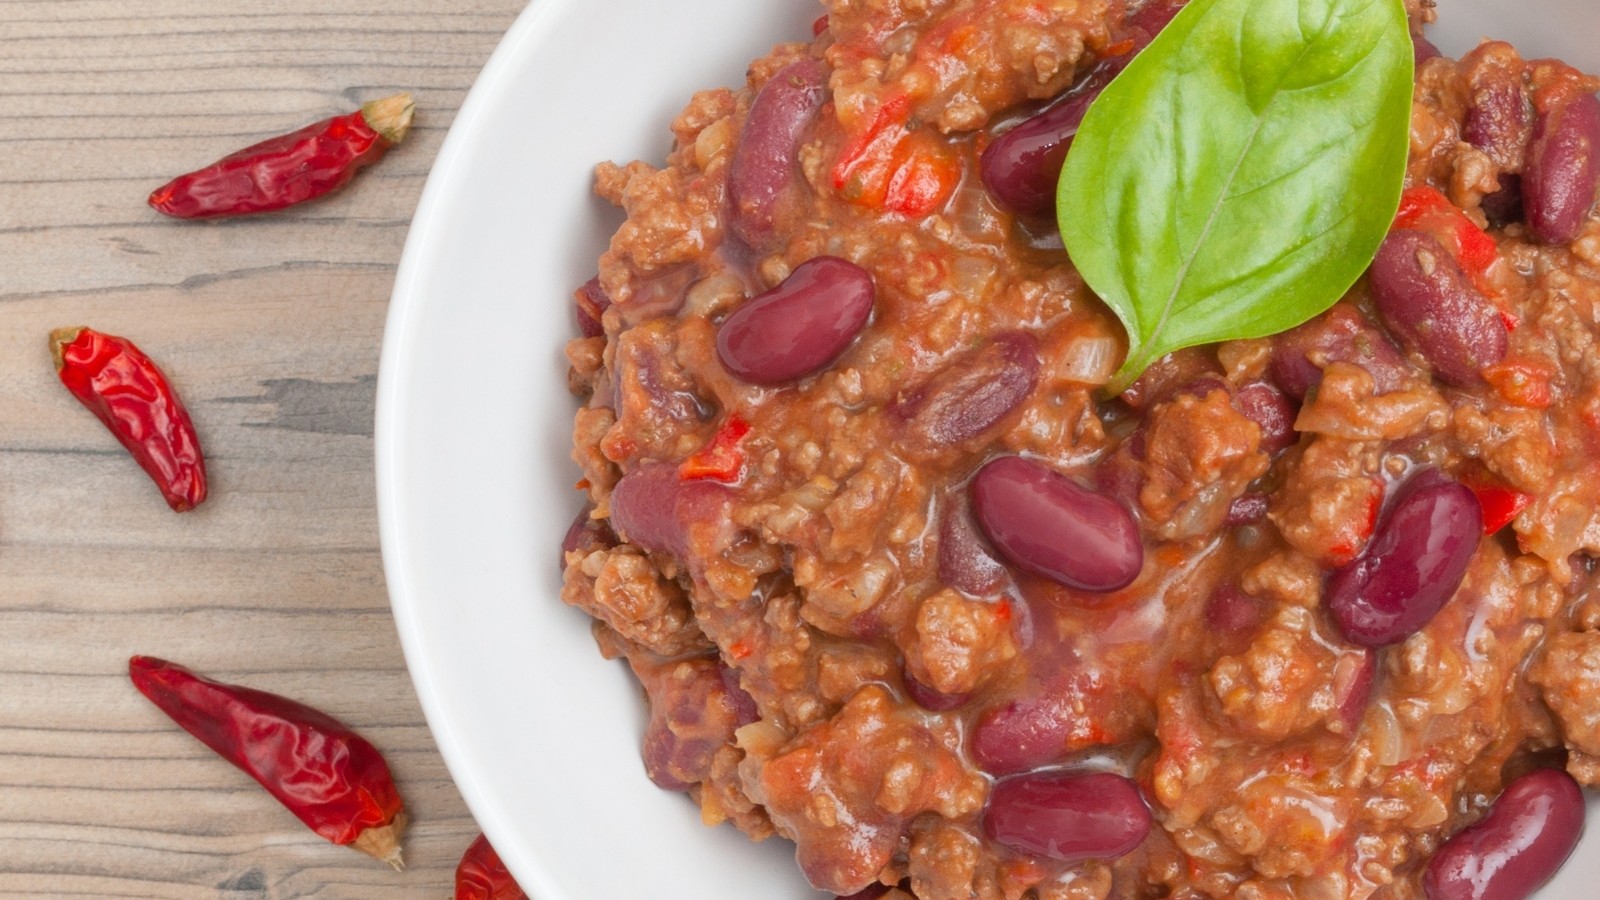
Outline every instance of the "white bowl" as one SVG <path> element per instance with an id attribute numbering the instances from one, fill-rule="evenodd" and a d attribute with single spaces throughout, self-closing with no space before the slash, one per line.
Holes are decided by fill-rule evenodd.
<path id="1" fill-rule="evenodd" d="M 438 158 L 415 218 L 397 278 L 382 355 L 376 434 L 378 498 L 386 572 L 397 625 L 424 711 L 449 768 L 476 819 L 535 900 L 798 900 L 823 896 L 806 886 L 782 840 L 754 846 L 730 826 L 704 828 L 689 800 L 653 787 L 638 758 L 645 711 L 639 691 L 623 665 L 599 658 L 584 616 L 559 602 L 558 544 L 580 504 L 569 454 L 572 401 L 565 388 L 564 342 L 573 330 L 569 293 L 589 276 L 618 218 L 590 193 L 592 166 L 601 159 L 662 161 L 671 144 L 668 123 L 698 88 L 742 85 L 745 66 L 777 41 L 806 39 L 818 6 L 798 0 L 535 0 L 514 25 L 474 86 Z M 1510 39 L 1529 55 L 1553 55 L 1600 70 L 1594 0 L 1441 0 L 1444 23 L 1432 35 L 1448 52 L 1462 52 L 1482 34 Z M 1600 827 L 1541 897 L 1589 898 L 1600 879 Z"/>

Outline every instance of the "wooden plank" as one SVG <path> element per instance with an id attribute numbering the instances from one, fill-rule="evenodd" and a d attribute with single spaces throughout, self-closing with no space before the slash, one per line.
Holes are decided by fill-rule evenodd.
<path id="1" fill-rule="evenodd" d="M 388 609 L 378 548 L 372 467 L 372 419 L 378 352 L 394 270 L 424 178 L 465 91 L 525 0 L 287 0 L 251 10 L 199 0 L 0 0 L 0 636 L 0 897 L 436 898 L 448 895 L 457 858 L 477 831 L 444 768 L 411 690 Z M 414 817 L 403 874 L 315 837 L 244 776 L 173 726 L 131 688 L 124 671 L 130 653 L 164 655 L 211 674 L 295 696 L 348 721 L 386 752 Z M 219 224 L 174 223 L 147 209 L 145 195 L 168 178 L 247 144 L 405 88 L 416 93 L 419 123 L 410 140 L 343 194 L 283 215 Z M 214 496 L 197 512 L 176 516 L 111 437 L 55 383 L 44 339 L 50 328 L 80 323 L 131 337 L 164 365 L 190 405 L 207 450 Z"/>

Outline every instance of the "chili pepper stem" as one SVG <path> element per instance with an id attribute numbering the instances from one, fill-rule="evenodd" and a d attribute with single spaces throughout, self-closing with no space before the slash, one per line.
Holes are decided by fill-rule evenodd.
<path id="1" fill-rule="evenodd" d="M 402 850 L 401 840 L 410 820 L 404 811 L 397 813 L 390 825 L 367 828 L 349 846 L 388 864 L 396 871 L 403 871 L 405 867 Z"/>
<path id="2" fill-rule="evenodd" d="M 412 95 L 408 93 L 401 93 L 393 96 L 369 102 L 361 106 L 361 114 L 366 123 L 385 140 L 391 144 L 400 144 L 408 133 L 413 120 L 415 107 Z"/>
<path id="3" fill-rule="evenodd" d="M 53 330 L 49 337 L 49 347 L 56 371 L 60 372 L 65 366 L 64 349 L 69 345 L 76 341 L 84 329 L 84 326 L 72 326 Z"/>

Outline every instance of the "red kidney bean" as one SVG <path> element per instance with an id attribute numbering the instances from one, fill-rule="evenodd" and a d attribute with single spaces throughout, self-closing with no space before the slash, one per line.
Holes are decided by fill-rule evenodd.
<path id="1" fill-rule="evenodd" d="M 650 713 L 644 736 L 642 757 L 649 777 L 660 788 L 675 791 L 686 791 L 709 774 L 712 758 L 719 749 L 732 740 L 735 727 L 734 706 L 726 691 L 720 663 L 708 658 L 665 664 L 656 669 L 638 670 L 649 699 Z"/>
<path id="2" fill-rule="evenodd" d="M 1008 778 L 995 784 L 982 816 L 984 833 L 998 844 L 1019 852 L 1072 863 L 1094 859 L 1115 859 L 1133 850 L 1146 839 L 1153 819 L 1137 783 L 1114 773 L 1081 773 L 1060 771 L 1037 773 Z"/>
<path id="3" fill-rule="evenodd" d="M 804 131 L 824 102 L 829 74 L 826 63 L 810 58 L 795 62 L 776 73 L 761 89 L 751 106 L 729 168 L 728 193 L 732 212 L 730 224 L 733 232 L 752 248 L 762 249 L 772 241 L 777 202 L 799 172 L 798 153 Z"/>
<path id="4" fill-rule="evenodd" d="M 1413 33 L 1412 37 L 1414 48 L 1414 64 L 1419 67 L 1428 60 L 1442 56 L 1442 52 L 1430 41 L 1420 33 Z"/>
<path id="5" fill-rule="evenodd" d="M 581 334 L 585 337 L 598 337 L 604 334 L 602 315 L 611 304 L 611 300 L 600 285 L 599 277 L 595 276 L 578 288 L 574 295 L 576 314 Z"/>
<path id="6" fill-rule="evenodd" d="M 1205 612 L 1206 625 L 1211 632 L 1224 637 L 1235 637 L 1252 631 L 1264 622 L 1269 610 L 1265 602 L 1247 593 L 1236 584 L 1229 583 L 1220 586 L 1214 591 L 1209 599 Z"/>
<path id="7" fill-rule="evenodd" d="M 1300 402 L 1322 379 L 1322 366 L 1312 361 L 1314 357 L 1327 362 L 1345 362 L 1361 366 L 1371 374 L 1379 393 L 1391 391 L 1401 385 L 1408 368 L 1402 356 L 1383 334 L 1369 324 L 1353 307 L 1342 304 L 1334 307 L 1326 313 L 1276 338 L 1270 372 L 1274 380 L 1290 398 Z"/>
<path id="8" fill-rule="evenodd" d="M 1472 490 L 1431 468 L 1411 476 L 1395 493 L 1362 554 L 1329 576 L 1323 599 L 1344 638 L 1359 646 L 1380 647 L 1396 643 L 1424 627 L 1454 594 L 1461 583 L 1482 534 L 1482 511 Z"/>
<path id="9" fill-rule="evenodd" d="M 738 725 L 743 726 L 757 721 L 760 717 L 758 705 L 750 694 L 742 688 L 739 671 L 726 665 L 720 665 L 720 675 L 725 690 L 736 714 Z"/>
<path id="10" fill-rule="evenodd" d="M 1242 414 L 1256 423 L 1261 429 L 1260 449 L 1274 456 L 1292 445 L 1299 439 L 1293 427 L 1297 410 L 1281 390 L 1265 382 L 1252 382 L 1238 389 L 1233 396 L 1232 405 Z"/>
<path id="11" fill-rule="evenodd" d="M 1437 850 L 1424 874 L 1423 885 L 1428 900 L 1522 900 L 1551 878 L 1575 849 L 1583 829 L 1586 808 L 1581 788 L 1569 774 L 1557 769 L 1540 769 L 1517 779 L 1507 787 L 1484 818 L 1454 835 Z"/>
<path id="12" fill-rule="evenodd" d="M 610 525 L 622 538 L 648 551 L 672 553 L 682 559 L 688 556 L 687 527 L 695 522 L 726 520 L 726 508 L 732 497 L 730 489 L 719 483 L 703 480 L 682 481 L 677 466 L 669 463 L 649 463 L 625 475 L 614 488 L 610 501 Z"/>
<path id="13" fill-rule="evenodd" d="M 1335 685 L 1339 714 L 1348 735 L 1353 735 L 1364 716 L 1371 699 L 1376 672 L 1376 652 L 1362 650 L 1358 666 L 1349 678 L 1341 683 L 1336 672 Z"/>
<path id="14" fill-rule="evenodd" d="M 594 506 L 588 505 L 578 513 L 564 537 L 561 548 L 561 567 L 566 567 L 566 553 L 582 550 L 586 552 L 613 547 L 617 543 L 615 535 L 605 521 L 589 518 Z"/>
<path id="15" fill-rule="evenodd" d="M 1265 492 L 1246 492 L 1232 502 L 1224 522 L 1226 527 L 1236 527 L 1258 523 L 1265 519 L 1269 509 L 1269 500 Z"/>
<path id="16" fill-rule="evenodd" d="M 1440 379 L 1455 386 L 1470 387 L 1482 383 L 1481 369 L 1500 361 L 1508 350 L 1508 331 L 1496 307 L 1481 294 L 1458 263 L 1431 234 L 1418 230 L 1398 229 L 1391 232 L 1381 246 L 1370 269 L 1369 284 L 1376 307 L 1390 330 L 1399 336 L 1403 344 L 1425 356 Z"/>
<path id="17" fill-rule="evenodd" d="M 1093 491 L 1036 462 L 1020 457 L 1003 457 L 986 464 L 973 479 L 970 492 L 978 524 L 1002 556 L 1021 569 L 1081 591 L 1108 592 L 1124 587 L 1137 577 L 1143 565 L 1143 547 L 1137 525 L 1128 510 L 1117 501 Z"/>
<path id="18" fill-rule="evenodd" d="M 913 449 L 938 450 L 976 438 L 993 427 L 1024 402 L 1036 386 L 1040 364 L 1037 340 L 1027 332 L 1005 332 L 994 335 L 988 344 L 955 358 L 917 388 L 893 401 L 888 411 L 903 423 Z"/>
<path id="19" fill-rule="evenodd" d="M 948 497 L 940 525 L 938 555 L 938 571 L 941 582 L 974 597 L 991 597 L 1003 589 L 1009 579 L 1006 568 L 995 559 L 973 520 L 964 494 L 957 493 Z"/>
<path id="20" fill-rule="evenodd" d="M 1482 150 L 1503 168 L 1521 160 L 1529 139 L 1532 111 L 1519 79 L 1506 77 L 1486 79 L 1476 86 L 1470 97 L 1463 128 L 1463 136 L 1469 144 Z"/>
<path id="21" fill-rule="evenodd" d="M 820 256 L 799 264 L 781 284 L 747 302 L 727 317 L 718 330 L 717 351 L 724 366 L 736 376 L 756 384 L 777 384 L 793 380 L 823 369 L 841 355 L 867 323 L 873 310 L 875 287 L 869 272 L 841 258 Z"/>
<path id="22" fill-rule="evenodd" d="M 907 696 L 924 709 L 932 711 L 948 711 L 961 707 L 971 699 L 970 693 L 949 694 L 941 692 L 921 682 L 908 672 L 903 672 L 903 682 Z"/>
<path id="23" fill-rule="evenodd" d="M 1088 74 L 1048 107 L 996 137 L 984 151 L 980 159 L 980 175 L 987 190 L 1000 203 L 1018 214 L 1046 218 L 1054 215 L 1057 182 L 1070 145 L 1088 109 L 1103 90 L 1181 9 L 1183 4 L 1160 0 L 1144 4 L 1128 18 L 1133 48 L 1127 53 L 1102 59 Z"/>
<path id="24" fill-rule="evenodd" d="M 973 726 L 971 748 L 973 759 L 986 773 L 1001 775 L 1022 772 L 1059 761 L 1064 754 L 1069 735 L 1069 717 L 1074 715 L 1069 702 L 1048 693 L 1014 699 L 984 712 Z"/>
<path id="25" fill-rule="evenodd" d="M 1530 232 L 1540 241 L 1551 244 L 1569 243 L 1576 238 L 1596 198 L 1596 190 L 1600 183 L 1600 167 L 1594 156 L 1600 149 L 1600 100 L 1591 94 L 1584 94 L 1538 117 L 1525 162 L 1522 187 L 1525 211 Z"/>

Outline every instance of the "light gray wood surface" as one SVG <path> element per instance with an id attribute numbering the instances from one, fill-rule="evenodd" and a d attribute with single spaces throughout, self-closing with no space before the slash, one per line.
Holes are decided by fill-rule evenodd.
<path id="1" fill-rule="evenodd" d="M 372 419 L 380 340 L 393 274 L 424 178 L 465 91 L 526 0 L 287 0 L 248 4 L 205 0 L 0 0 L 0 897 L 447 898 L 457 857 L 477 832 L 443 765 L 409 684 L 386 600 L 374 510 Z M 176 728 L 131 688 L 124 669 L 131 653 L 157 655 L 316 705 L 354 725 L 387 754 L 413 816 L 404 874 L 315 837 L 243 775 Z M 282 215 L 210 225 L 167 221 L 144 205 L 148 192 L 168 178 L 243 146 L 401 90 L 415 92 L 419 115 L 411 139 L 339 196 Z M 75 323 L 130 337 L 165 367 L 190 405 L 208 455 L 213 495 L 197 512 L 176 516 L 112 437 L 57 384 L 45 344 L 50 329 Z"/>

